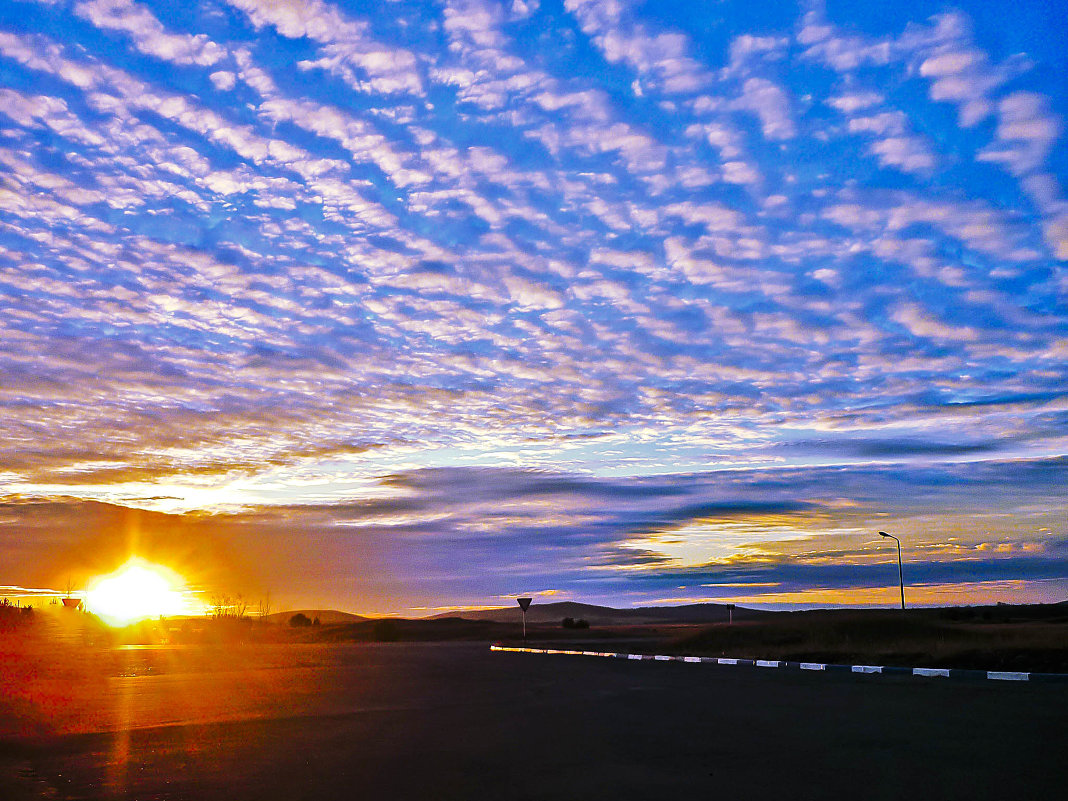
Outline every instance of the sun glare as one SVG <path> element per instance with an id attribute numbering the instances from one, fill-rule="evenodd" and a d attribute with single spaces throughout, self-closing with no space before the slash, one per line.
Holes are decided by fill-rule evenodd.
<path id="1" fill-rule="evenodd" d="M 85 600 L 86 608 L 112 625 L 119 626 L 155 617 L 196 613 L 191 608 L 184 591 L 184 583 L 179 576 L 167 568 L 134 558 L 114 572 L 91 581 Z"/>

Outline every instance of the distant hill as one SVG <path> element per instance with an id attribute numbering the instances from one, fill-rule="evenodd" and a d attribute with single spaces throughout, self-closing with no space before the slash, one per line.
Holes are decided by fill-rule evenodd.
<path id="1" fill-rule="evenodd" d="M 677 606 L 638 607 L 630 609 L 619 609 L 576 602 L 565 601 L 542 604 L 533 603 L 527 613 L 527 622 L 531 624 L 557 624 L 566 617 L 585 620 L 594 626 L 678 623 L 710 623 L 726 621 L 728 617 L 728 606 L 724 604 L 696 604 Z M 509 608 L 450 612 L 436 615 L 430 619 L 459 618 L 470 620 L 512 623 L 521 620 L 521 612 L 517 604 Z M 733 618 L 737 620 L 750 619 L 767 614 L 761 611 L 735 607 Z"/>
<path id="2" fill-rule="evenodd" d="M 515 626 L 488 621 L 474 621 L 455 618 L 435 619 L 377 618 L 344 625 L 336 625 L 287 629 L 306 641 L 321 642 L 402 642 L 493 641 L 515 634 Z"/>
<path id="3" fill-rule="evenodd" d="M 354 623 L 365 621 L 370 618 L 354 614 L 333 610 L 300 609 L 274 613 L 267 616 L 268 621 L 274 623 L 287 623 L 295 614 L 303 614 L 313 620 L 318 617 L 321 624 L 326 625 Z"/>

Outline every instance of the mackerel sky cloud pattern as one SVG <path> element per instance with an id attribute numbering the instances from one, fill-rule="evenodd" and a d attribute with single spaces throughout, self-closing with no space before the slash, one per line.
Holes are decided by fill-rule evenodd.
<path id="1" fill-rule="evenodd" d="M 227 532 L 263 569 L 245 577 L 284 598 L 391 612 L 418 606 L 484 604 L 526 591 L 623 604 L 710 598 L 770 603 L 893 603 L 878 527 L 902 534 L 923 601 L 1061 600 L 1068 590 L 1064 457 L 1068 452 L 1068 182 L 1066 22 L 1042 3 L 910 4 L 860 12 L 841 2 L 786 4 L 757 14 L 744 3 L 435 0 L 378 4 L 236 0 L 188 5 L 112 0 L 0 0 L 0 540 L 9 585 L 37 587 L 68 571 L 87 522 L 136 508 L 166 529 Z M 310 561 L 299 576 L 284 573 L 295 554 Z"/>

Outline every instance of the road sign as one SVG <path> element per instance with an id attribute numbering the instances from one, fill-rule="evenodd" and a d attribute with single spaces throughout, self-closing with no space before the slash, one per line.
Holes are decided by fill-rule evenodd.
<path id="1" fill-rule="evenodd" d="M 522 611 L 523 625 L 523 635 L 524 643 L 526 640 L 526 613 L 533 599 L 529 597 L 522 597 L 516 599 Z"/>

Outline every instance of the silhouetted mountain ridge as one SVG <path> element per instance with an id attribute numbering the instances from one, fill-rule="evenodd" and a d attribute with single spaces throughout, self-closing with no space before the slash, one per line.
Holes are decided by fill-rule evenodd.
<path id="1" fill-rule="evenodd" d="M 584 619 L 592 625 L 614 625 L 666 623 L 710 623 L 727 621 L 729 606 L 725 604 L 704 603 L 675 606 L 656 606 L 621 609 L 569 601 L 539 604 L 533 602 L 527 613 L 527 622 L 531 624 L 558 623 L 565 618 Z M 455 618 L 500 622 L 515 622 L 521 619 L 521 611 L 517 605 L 506 608 L 449 612 L 436 615 L 430 619 Z M 735 606 L 733 615 L 735 620 L 750 619 L 767 614 L 761 611 Z"/>
<path id="2" fill-rule="evenodd" d="M 319 618 L 321 624 L 326 625 L 362 622 L 369 619 L 368 617 L 341 611 L 329 609 L 299 609 L 273 613 L 267 616 L 268 621 L 274 623 L 288 623 L 291 618 L 298 614 L 302 614 L 311 620 Z"/>

